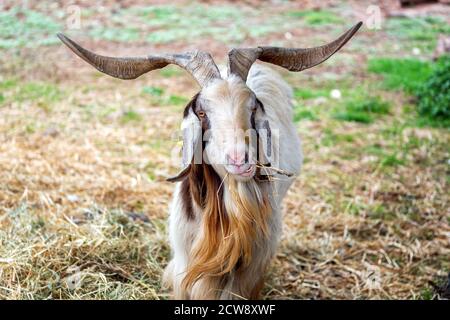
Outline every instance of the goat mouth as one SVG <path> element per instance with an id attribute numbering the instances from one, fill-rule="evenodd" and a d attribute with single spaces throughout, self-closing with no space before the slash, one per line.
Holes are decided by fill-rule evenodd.
<path id="1" fill-rule="evenodd" d="M 251 176 L 254 174 L 254 169 L 257 168 L 253 165 L 250 165 L 249 168 L 239 175 L 246 177 Z"/>
<path id="2" fill-rule="evenodd" d="M 247 165 L 239 166 L 229 166 L 228 170 L 227 171 L 231 174 L 237 177 L 239 177 L 248 178 L 253 176 L 256 170 L 256 166 L 253 164 L 245 164 Z"/>

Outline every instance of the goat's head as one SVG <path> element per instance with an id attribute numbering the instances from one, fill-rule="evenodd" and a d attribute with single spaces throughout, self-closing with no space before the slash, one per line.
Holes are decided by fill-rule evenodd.
<path id="1" fill-rule="evenodd" d="M 182 126 L 184 137 L 183 154 L 184 170 L 169 181 L 178 181 L 186 177 L 192 164 L 204 162 L 209 163 L 222 178 L 227 173 L 239 181 L 249 180 L 255 175 L 257 162 L 262 160 L 259 158 L 269 151 L 258 148 L 259 132 L 263 130 L 266 137 L 270 138 L 270 129 L 265 118 L 264 107 L 246 83 L 247 76 L 253 63 L 258 60 L 274 64 L 292 71 L 301 71 L 312 67 L 326 60 L 341 48 L 356 32 L 362 25 L 361 21 L 334 41 L 323 46 L 312 48 L 301 49 L 273 47 L 265 47 L 234 49 L 229 52 L 229 62 L 228 75 L 222 78 L 216 65 L 209 54 L 200 51 L 177 54 L 152 55 L 144 57 L 129 57 L 121 58 L 101 56 L 83 48 L 73 41 L 61 34 L 57 35 L 74 53 L 103 73 L 122 79 L 134 79 L 147 72 L 173 64 L 180 66 L 190 73 L 201 86 L 201 90 L 186 107 Z"/>

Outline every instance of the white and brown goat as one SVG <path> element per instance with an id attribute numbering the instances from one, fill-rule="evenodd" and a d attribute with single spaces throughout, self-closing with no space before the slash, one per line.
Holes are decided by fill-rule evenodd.
<path id="1" fill-rule="evenodd" d="M 360 27 L 360 22 L 336 40 L 321 47 L 302 49 L 265 47 L 230 50 L 228 67 L 222 75 L 210 55 L 201 51 L 179 54 L 154 55 L 143 57 L 119 58 L 100 56 L 83 48 L 62 34 L 57 35 L 73 52 L 100 71 L 120 79 L 133 79 L 152 70 L 175 64 L 187 70 L 199 83 L 201 90 L 185 108 L 183 123 L 183 169 L 179 175 L 168 180 L 177 183 L 170 211 L 169 233 L 172 250 L 172 259 L 166 269 L 164 277 L 166 283 L 173 288 L 174 299 L 214 299 L 257 298 L 263 285 L 264 273 L 275 253 L 281 232 L 281 202 L 294 179 L 289 176 L 298 174 L 302 163 L 301 145 L 292 117 L 292 90 L 277 73 L 266 67 L 253 63 L 258 60 L 274 64 L 292 71 L 301 71 L 323 62 L 340 49 L 355 33 Z"/>

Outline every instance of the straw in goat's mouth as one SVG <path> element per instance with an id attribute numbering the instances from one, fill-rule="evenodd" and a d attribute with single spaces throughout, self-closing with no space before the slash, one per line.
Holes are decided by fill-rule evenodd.
<path id="1" fill-rule="evenodd" d="M 265 169 L 274 171 L 279 174 L 286 175 L 284 176 L 290 177 L 294 176 L 294 174 L 289 172 L 282 169 L 271 166 L 266 166 L 259 163 L 255 166 L 257 166 L 257 168 Z"/>

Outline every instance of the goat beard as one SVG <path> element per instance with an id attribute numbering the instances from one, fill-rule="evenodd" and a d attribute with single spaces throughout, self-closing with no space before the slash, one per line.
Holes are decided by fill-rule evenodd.
<path id="1" fill-rule="evenodd" d="M 265 238 L 269 237 L 268 219 L 271 214 L 267 193 L 254 179 L 247 181 L 238 181 L 227 175 L 222 181 L 210 166 L 204 165 L 197 169 L 203 170 L 203 180 L 201 184 L 206 190 L 203 198 L 196 201 L 202 209 L 201 229 L 192 246 L 187 272 L 182 285 L 187 291 L 199 280 L 206 277 L 220 283 L 224 275 L 242 270 L 249 266 L 254 256 L 255 247 Z M 193 199 L 198 198 L 201 192 L 194 192 Z M 196 185 L 200 185 L 197 180 Z"/>

